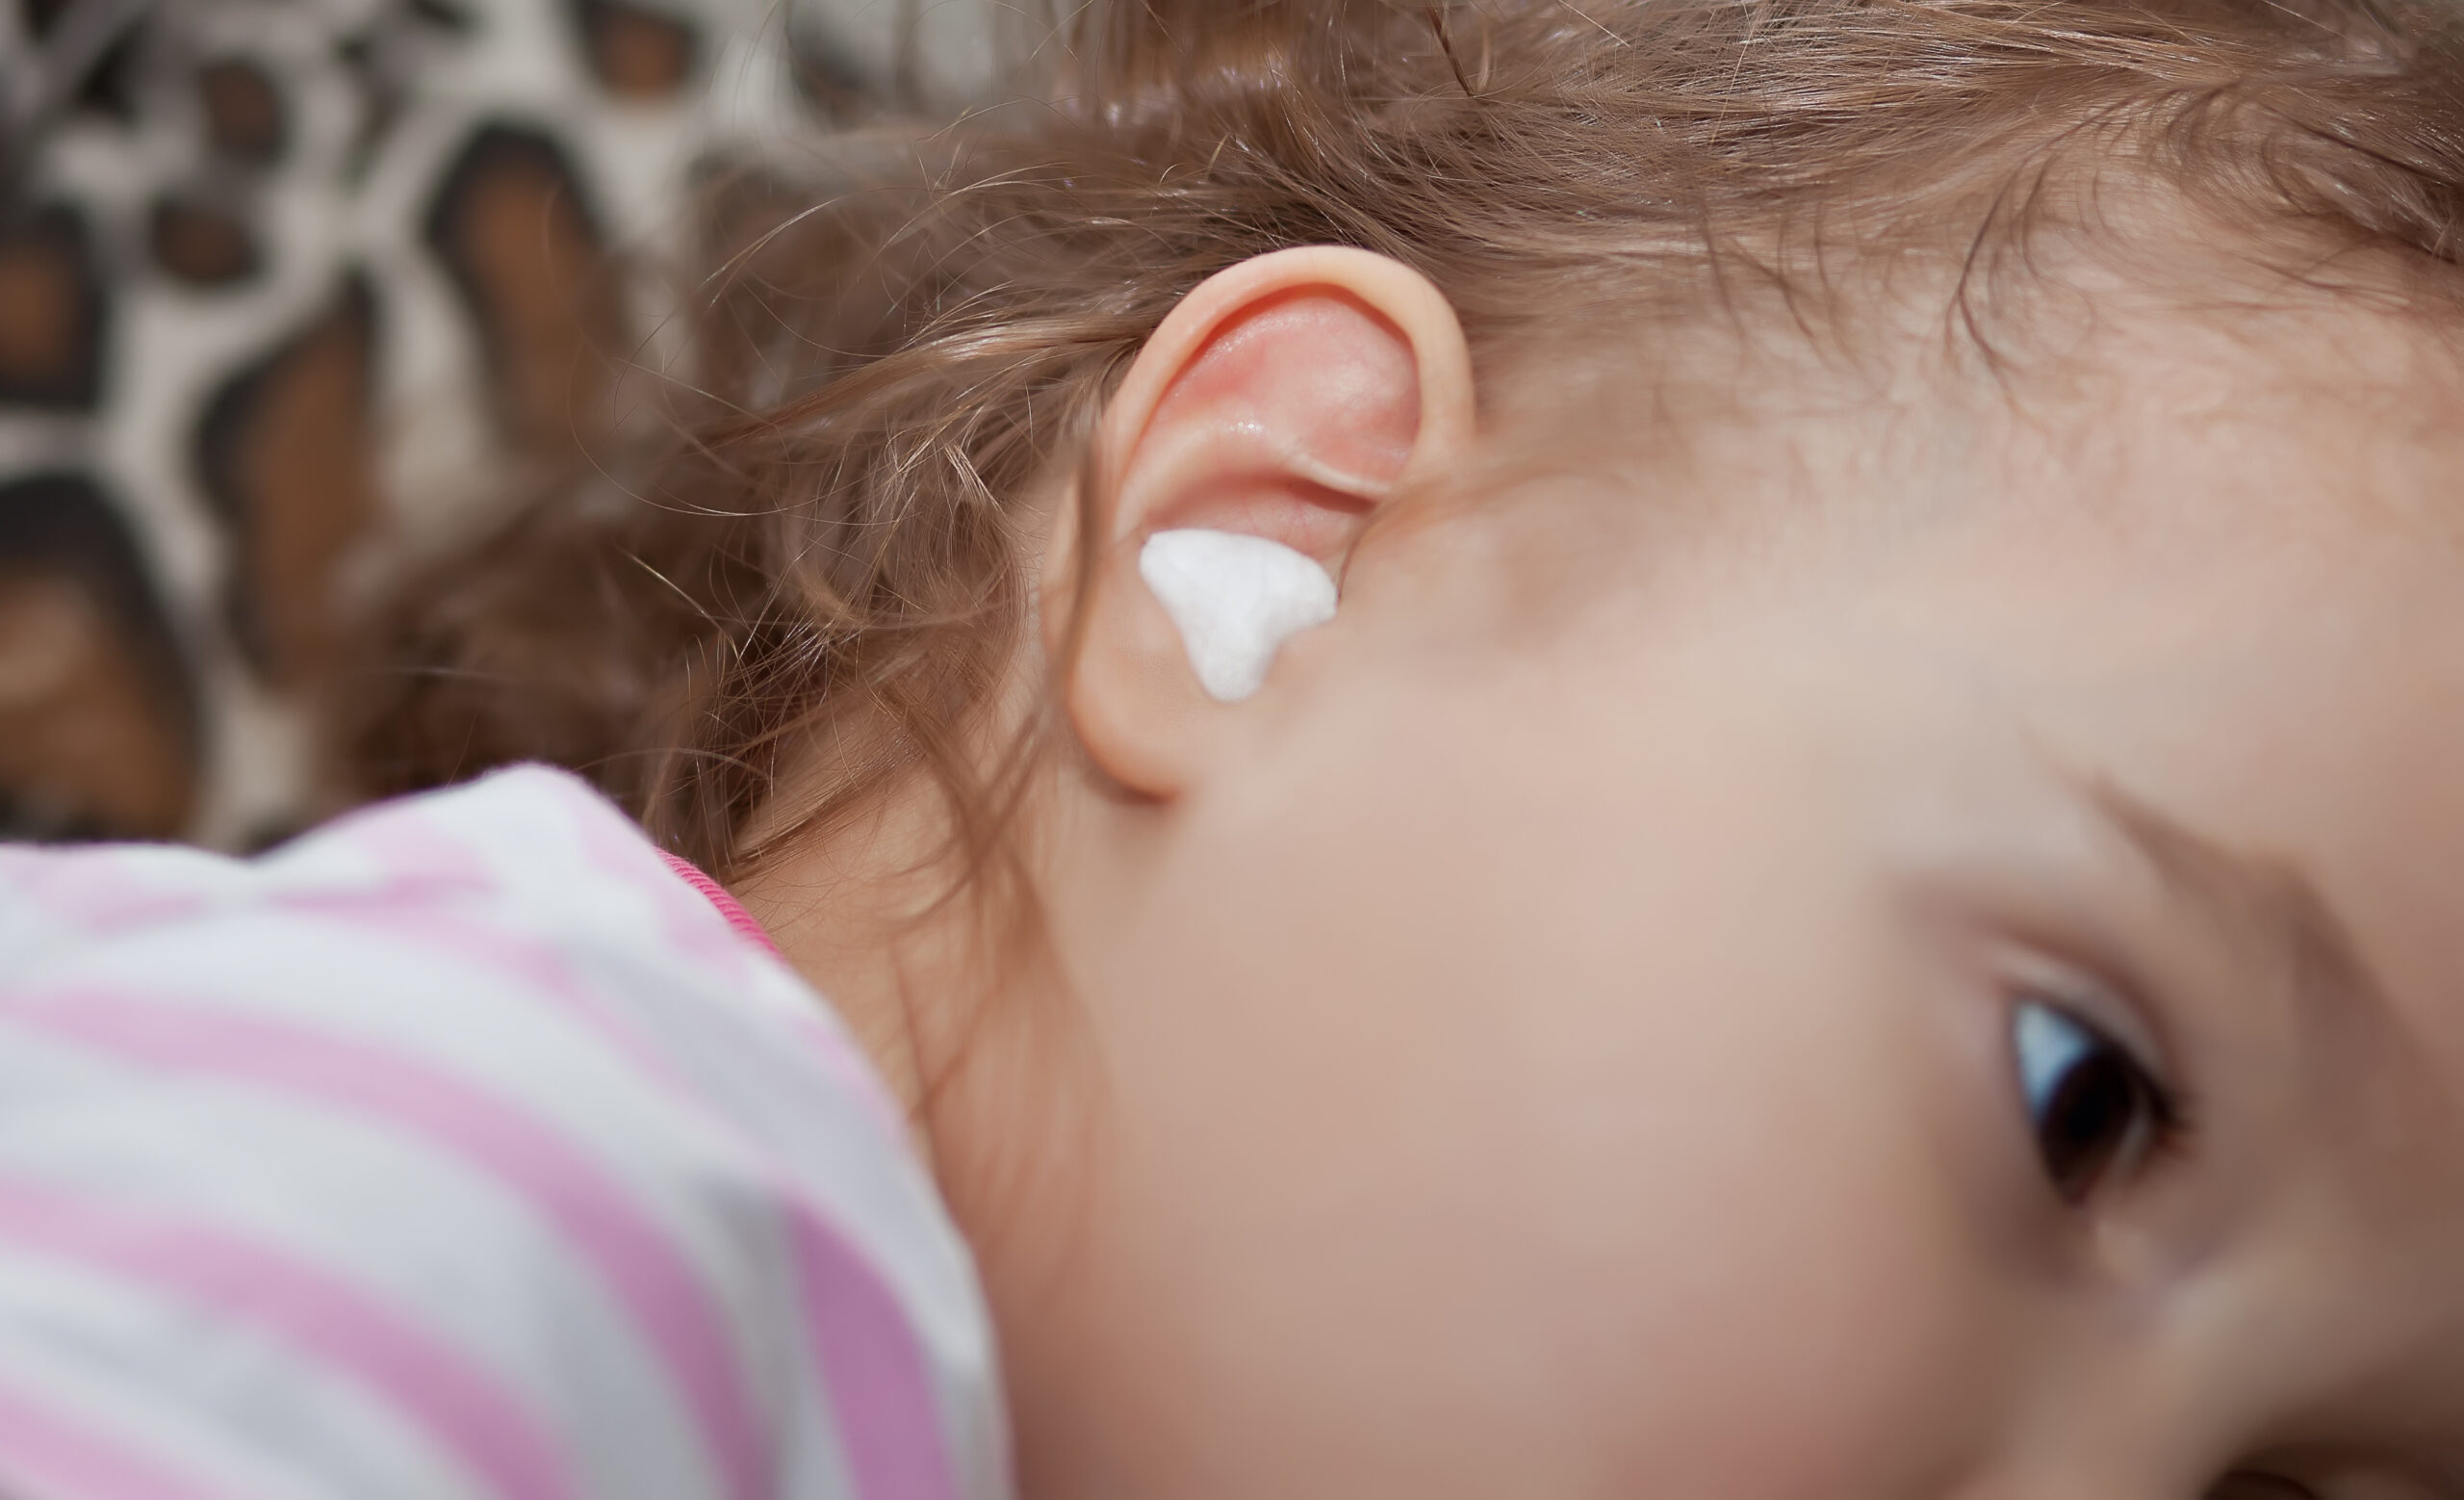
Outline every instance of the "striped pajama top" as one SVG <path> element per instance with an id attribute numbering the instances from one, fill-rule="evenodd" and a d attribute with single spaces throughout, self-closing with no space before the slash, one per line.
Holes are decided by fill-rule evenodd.
<path id="1" fill-rule="evenodd" d="M 834 1016 L 719 890 L 664 859 L 617 810 L 564 774 L 529 767 L 358 814 L 254 862 L 171 847 L 0 848 L 0 1495 L 25 1500 L 995 1500 L 1009 1490 L 992 1337 L 968 1254 L 907 1142 L 894 1106 Z"/>

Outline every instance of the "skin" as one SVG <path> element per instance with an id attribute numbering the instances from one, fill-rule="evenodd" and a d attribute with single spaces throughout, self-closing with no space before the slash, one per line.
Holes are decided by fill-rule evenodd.
<path id="1" fill-rule="evenodd" d="M 1681 462 L 1598 465 L 1550 493 L 1416 516 L 1417 479 L 1458 468 L 1485 443 L 1453 315 L 1411 272 L 1362 253 L 1311 251 L 1227 272 L 1161 329 L 1107 411 L 1095 459 L 1117 487 L 1065 708 L 1083 756 L 1056 768 L 1030 819 L 1048 943 L 989 974 L 954 924 L 905 920 L 930 818 L 920 795 L 770 873 L 745 896 L 901 1081 L 939 1076 L 929 1147 L 980 1255 L 1007 1352 L 1026 1494 L 1045 1500 L 1502 1496 L 1758 1500 L 2186 1500 L 2202 1494 L 2416 1500 L 2464 1494 L 2464 599 L 2451 476 L 2464 463 L 2463 386 L 2444 350 L 2400 321 L 2327 303 L 2226 319 L 2148 305 L 2076 334 L 2015 386 L 1915 366 L 1889 400 L 1803 385 L 1703 427 Z M 1260 695 L 1233 707 L 1204 699 L 1133 564 L 1145 533 L 1191 523 L 1261 530 L 1321 556 L 1344 582 L 1339 620 L 1290 642 Z M 2016 1016 L 2049 1003 L 2113 1038 L 2180 1100 L 2181 1125 L 2070 1202 L 2048 1176 L 2014 1058 Z M 1077 580 L 1056 549 L 1044 613 L 1049 650 Z"/>

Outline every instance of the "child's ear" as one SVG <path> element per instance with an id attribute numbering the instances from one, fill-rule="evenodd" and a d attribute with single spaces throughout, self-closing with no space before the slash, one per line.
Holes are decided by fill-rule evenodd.
<path id="1" fill-rule="evenodd" d="M 1363 250 L 1317 246 L 1262 256 L 1222 272 L 1192 292 L 1151 336 L 1103 415 L 1094 439 L 1089 492 L 1111 501 L 1094 520 L 1094 570 L 1081 601 L 1069 557 L 1082 518 L 1065 513 L 1057 530 L 1044 613 L 1048 647 L 1077 654 L 1066 674 L 1068 713 L 1090 756 L 1122 786 L 1155 797 L 1174 796 L 1195 779 L 1236 705 L 1219 702 L 1201 679 L 1180 631 L 1140 569 L 1142 550 L 1156 532 L 1194 529 L 1257 536 L 1305 555 L 1340 581 L 1355 541 L 1399 487 L 1459 459 L 1474 438 L 1471 357 L 1453 309 L 1425 278 L 1399 262 Z M 1073 643 L 1070 612 L 1083 602 Z"/>

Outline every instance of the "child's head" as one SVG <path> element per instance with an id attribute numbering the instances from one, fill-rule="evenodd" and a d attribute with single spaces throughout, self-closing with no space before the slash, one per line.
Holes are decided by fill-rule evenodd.
<path id="1" fill-rule="evenodd" d="M 737 185 L 715 221 L 772 226 L 714 281 L 683 438 L 528 513 L 405 608 L 392 649 L 438 671 L 369 722 L 378 761 L 412 779 L 519 752 L 592 765 L 664 835 L 724 867 L 916 1097 L 1001 1315 L 1030 1493 L 1045 1497 L 1664 1496 L 1997 1500 L 2464 1494 L 2464 662 L 2463 24 L 2432 5 L 2220 0 L 1492 0 L 1437 7 L 1188 3 L 1097 12 L 1054 57 L 1050 96 L 941 133 L 846 147 L 830 202 L 796 213 Z M 1343 582 L 1337 618 L 1290 641 L 1254 697 L 1210 698 L 1137 565 L 1146 536 L 1185 526 L 1266 534 L 1322 559 Z"/>

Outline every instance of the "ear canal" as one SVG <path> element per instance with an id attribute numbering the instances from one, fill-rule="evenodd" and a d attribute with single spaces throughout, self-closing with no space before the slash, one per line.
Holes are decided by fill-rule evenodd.
<path id="1" fill-rule="evenodd" d="M 1203 688 L 1218 702 L 1237 703 L 1257 692 L 1282 644 L 1294 634 L 1333 620 L 1337 611 L 1337 589 L 1329 573 L 1313 558 L 1278 542 L 1249 534 L 1193 529 L 1159 531 L 1150 536 L 1140 554 L 1140 573 L 1181 634 L 1193 669 Z"/>

